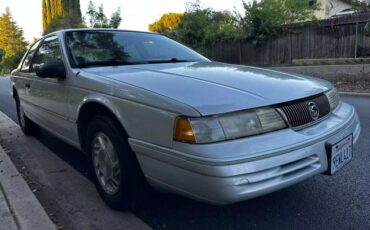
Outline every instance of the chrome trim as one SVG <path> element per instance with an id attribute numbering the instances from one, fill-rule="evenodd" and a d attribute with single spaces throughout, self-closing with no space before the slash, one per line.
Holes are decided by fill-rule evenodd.
<path id="1" fill-rule="evenodd" d="M 325 92 L 325 94 L 327 98 L 331 108 L 331 110 L 335 110 L 338 106 L 339 105 L 341 100 L 340 101 L 340 97 L 335 88 L 333 88 Z"/>
<path id="2" fill-rule="evenodd" d="M 298 130 L 315 124 L 323 120 L 329 116 L 332 111 L 328 99 L 325 94 L 320 94 L 310 98 L 304 99 L 294 102 L 290 102 L 279 105 L 275 107 L 280 114 L 282 115 L 288 126 L 294 130 Z M 312 115 L 309 107 L 309 103 L 314 103 L 321 113 L 322 111 L 324 116 L 320 117 L 320 113 L 316 120 Z"/>
<path id="3" fill-rule="evenodd" d="M 275 108 L 277 111 L 282 117 L 286 124 L 289 128 L 293 128 L 292 127 L 289 121 L 288 122 L 288 118 L 287 118 L 285 113 L 283 112 L 281 108 Z"/>
<path id="4" fill-rule="evenodd" d="M 320 118 L 316 120 L 301 126 L 293 127 L 291 128 L 295 131 L 298 131 L 305 128 L 312 126 L 324 120 L 329 117 L 332 113 L 333 112 L 329 112 L 328 114 L 323 117 Z"/>

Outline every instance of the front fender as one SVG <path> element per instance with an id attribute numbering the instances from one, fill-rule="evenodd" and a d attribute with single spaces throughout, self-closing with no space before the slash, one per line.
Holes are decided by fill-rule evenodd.
<path id="1" fill-rule="evenodd" d="M 84 106 L 90 103 L 97 103 L 103 106 L 111 112 L 117 119 L 123 127 L 129 138 L 132 138 L 167 147 L 172 147 L 173 125 L 178 114 L 167 111 L 157 108 L 127 100 L 107 95 L 92 94 L 85 96 L 77 108 L 78 117 Z"/>
<path id="2" fill-rule="evenodd" d="M 101 105 L 107 108 L 111 112 L 120 120 L 122 118 L 120 114 L 117 110 L 112 102 L 106 96 L 98 94 L 93 94 L 85 96 L 78 106 L 77 110 L 77 114 L 78 116 L 81 112 L 82 108 L 86 105 L 90 103 L 96 103 Z"/>

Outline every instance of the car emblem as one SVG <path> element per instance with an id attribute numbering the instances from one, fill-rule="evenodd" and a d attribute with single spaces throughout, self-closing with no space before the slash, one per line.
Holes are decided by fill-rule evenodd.
<path id="1" fill-rule="evenodd" d="M 315 103 L 313 102 L 309 102 L 308 104 L 308 108 L 312 119 L 315 120 L 317 120 L 319 117 L 319 109 Z"/>

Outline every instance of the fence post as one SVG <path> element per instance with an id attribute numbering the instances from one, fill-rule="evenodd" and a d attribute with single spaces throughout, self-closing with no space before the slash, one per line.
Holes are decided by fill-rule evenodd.
<path id="1" fill-rule="evenodd" d="M 294 63 L 293 62 L 293 58 L 292 43 L 292 31 L 289 32 L 290 44 L 290 64 Z"/>
<path id="2" fill-rule="evenodd" d="M 242 62 L 242 56 L 241 43 L 241 39 L 237 39 L 239 40 L 239 63 L 241 66 Z"/>
<path id="3" fill-rule="evenodd" d="M 358 46 L 358 29 L 359 23 L 357 18 L 356 22 L 356 26 L 355 39 L 355 49 L 354 58 L 357 58 Z"/>

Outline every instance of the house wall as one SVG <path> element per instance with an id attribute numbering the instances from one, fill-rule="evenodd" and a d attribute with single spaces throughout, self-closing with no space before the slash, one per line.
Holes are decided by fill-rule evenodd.
<path id="1" fill-rule="evenodd" d="M 317 2 L 320 6 L 318 11 L 317 9 L 315 12 L 315 16 L 319 19 L 324 19 L 329 18 L 344 10 L 352 9 L 352 6 L 346 3 L 339 0 L 317 0 Z"/>

